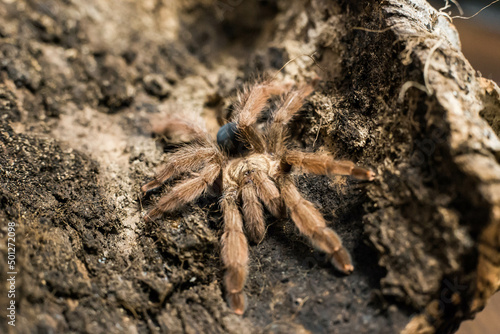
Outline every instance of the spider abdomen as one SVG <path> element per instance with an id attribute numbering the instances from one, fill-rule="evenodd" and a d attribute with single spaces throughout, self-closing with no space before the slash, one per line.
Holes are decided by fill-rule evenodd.
<path id="1" fill-rule="evenodd" d="M 222 126 L 219 130 L 217 134 L 217 143 L 221 149 L 227 152 L 230 156 L 234 156 L 241 155 L 248 151 L 244 143 L 240 140 L 237 125 L 233 121 Z"/>

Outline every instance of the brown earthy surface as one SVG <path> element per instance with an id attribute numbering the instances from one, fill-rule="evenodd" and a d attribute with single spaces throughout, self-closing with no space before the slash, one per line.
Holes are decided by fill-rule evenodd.
<path id="1" fill-rule="evenodd" d="M 420 0 L 363 1 L 175 1 L 19 1 L 0 2 L 0 238 L 0 280 L 7 282 L 7 223 L 16 222 L 16 333 L 38 332 L 303 333 L 451 332 L 481 308 L 492 293 L 500 287 L 500 193 L 499 88 L 479 77 L 461 53 L 457 35 L 451 22 Z M 379 178 L 371 184 L 316 176 L 297 177 L 300 190 L 317 205 L 353 255 L 355 271 L 351 276 L 340 275 L 299 235 L 289 220 L 269 220 L 268 237 L 250 249 L 250 273 L 246 287 L 249 308 L 242 318 L 231 313 L 223 299 L 218 241 L 221 223 L 216 194 L 211 193 L 184 209 L 147 225 L 141 217 L 161 194 L 154 194 L 146 201 L 139 200 L 139 187 L 153 176 L 157 167 L 167 160 L 172 144 L 151 137 L 149 121 L 167 113 L 201 115 L 215 134 L 220 120 L 229 117 L 234 93 L 261 73 L 274 74 L 288 59 L 315 51 L 321 71 L 305 56 L 290 64 L 275 80 L 299 84 L 320 76 L 322 81 L 293 125 L 293 144 L 307 150 L 325 150 L 376 170 Z M 408 81 L 426 85 L 427 93 L 413 87 L 400 94 Z M 10 302 L 2 287 L 0 305 Z M 0 328 L 14 330 L 2 318 Z"/>

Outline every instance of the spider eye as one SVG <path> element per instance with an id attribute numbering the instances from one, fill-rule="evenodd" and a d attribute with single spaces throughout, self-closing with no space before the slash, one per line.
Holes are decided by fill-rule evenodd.
<path id="1" fill-rule="evenodd" d="M 247 150 L 244 144 L 239 140 L 238 135 L 238 129 L 236 123 L 231 122 L 222 126 L 219 130 L 217 134 L 217 143 L 220 147 L 231 155 L 235 155 L 242 154 Z"/>

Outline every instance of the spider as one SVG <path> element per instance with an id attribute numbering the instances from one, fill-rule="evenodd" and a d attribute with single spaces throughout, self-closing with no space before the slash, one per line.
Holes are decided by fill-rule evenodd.
<path id="1" fill-rule="evenodd" d="M 163 196 L 146 216 L 146 220 L 153 219 L 195 200 L 213 185 L 218 184 L 221 188 L 220 206 L 223 214 L 223 233 L 221 239 L 221 257 L 225 270 L 223 282 L 227 301 L 234 314 L 243 315 L 247 303 L 243 290 L 248 271 L 248 249 L 247 239 L 258 244 L 263 238 L 266 231 L 263 208 L 263 204 L 273 216 L 282 218 L 288 208 L 291 218 L 300 232 L 307 237 L 314 246 L 325 253 L 335 268 L 348 275 L 354 270 L 349 252 L 344 247 L 338 234 L 327 226 L 322 215 L 314 205 L 303 197 L 295 186 L 291 172 L 294 167 L 300 168 L 303 172 L 324 175 L 351 175 L 358 179 L 372 181 L 375 175 L 371 170 L 356 166 L 352 161 L 337 161 L 327 154 L 304 152 L 287 147 L 287 125 L 314 89 L 312 84 L 293 89 L 289 86 L 268 81 L 256 84 L 239 94 L 233 120 L 220 128 L 217 134 L 217 142 L 213 142 L 208 133 L 202 126 L 174 117 L 153 131 L 159 134 L 180 133 L 191 141 L 171 154 L 168 162 L 152 181 L 142 186 L 143 195 L 161 186 L 164 182 L 182 173 L 191 173 L 191 177 L 176 184 L 170 192 Z M 257 129 L 257 121 L 272 96 L 281 96 L 281 103 L 271 115 L 270 119 L 262 130 Z"/>

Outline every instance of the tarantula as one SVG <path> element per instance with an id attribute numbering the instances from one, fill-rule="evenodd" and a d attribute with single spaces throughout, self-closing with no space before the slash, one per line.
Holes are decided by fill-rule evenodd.
<path id="1" fill-rule="evenodd" d="M 175 185 L 171 191 L 161 198 L 153 209 L 146 215 L 146 219 L 152 219 L 195 200 L 214 184 L 221 184 L 222 194 L 219 202 L 223 213 L 224 229 L 221 239 L 221 257 L 225 268 L 224 285 L 228 304 L 235 313 L 241 315 L 245 309 L 245 296 L 243 290 L 247 275 L 248 253 L 247 236 L 252 242 L 259 243 L 263 238 L 266 231 L 262 204 L 276 217 L 282 217 L 287 207 L 292 219 L 300 232 L 308 238 L 315 247 L 326 253 L 333 265 L 342 272 L 348 274 L 354 270 L 348 251 L 343 247 L 340 237 L 332 229 L 328 228 L 322 215 L 314 205 L 303 197 L 295 186 L 291 173 L 293 167 L 299 167 L 303 172 L 324 175 L 349 175 L 362 180 L 373 180 L 375 175 L 371 170 L 356 166 L 352 161 L 337 161 L 327 154 L 310 153 L 288 148 L 286 144 L 288 123 L 301 107 L 305 99 L 313 90 L 313 84 L 290 90 L 288 86 L 267 81 L 244 90 L 239 96 L 233 121 L 222 126 L 217 134 L 217 143 L 212 141 L 207 131 L 201 126 L 176 118 L 157 128 L 154 132 L 167 134 L 173 131 L 184 133 L 192 141 L 170 155 L 169 161 L 152 181 L 142 186 L 143 194 L 162 185 L 167 180 L 185 172 L 191 173 L 192 177 Z M 271 114 L 270 119 L 262 131 L 257 130 L 256 123 L 271 96 L 283 96 L 281 105 Z"/>

